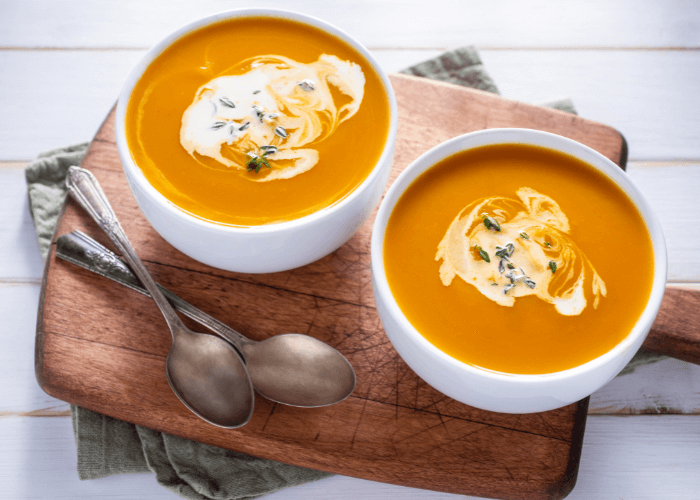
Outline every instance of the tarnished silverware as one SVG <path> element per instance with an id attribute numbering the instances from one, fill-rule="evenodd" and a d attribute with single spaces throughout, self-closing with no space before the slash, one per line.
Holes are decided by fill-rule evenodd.
<path id="1" fill-rule="evenodd" d="M 157 285 L 176 310 L 211 330 L 215 334 L 232 343 L 243 354 L 254 388 L 264 397 L 283 404 L 305 407 L 325 406 L 341 401 L 351 394 L 356 384 L 356 377 L 351 365 L 338 351 L 316 339 L 307 335 L 293 334 L 279 335 L 260 342 L 250 340 L 220 321 L 203 312 L 160 285 Z M 58 237 L 56 252 L 58 257 L 124 285 L 143 294 L 149 295 L 136 277 L 122 260 L 106 248 L 79 230 Z"/>
<path id="2" fill-rule="evenodd" d="M 215 336 L 197 333 L 188 329 L 159 290 L 155 282 L 132 247 L 107 199 L 94 176 L 87 170 L 75 166 L 69 168 L 66 181 L 68 192 L 92 217 L 116 245 L 160 309 L 170 329 L 173 341 L 165 363 L 167 379 L 173 391 L 188 408 L 203 419 L 215 425 L 228 428 L 237 428 L 248 422 L 252 415 L 254 404 L 254 394 L 251 381 L 244 362 L 238 351 L 228 343 Z"/>

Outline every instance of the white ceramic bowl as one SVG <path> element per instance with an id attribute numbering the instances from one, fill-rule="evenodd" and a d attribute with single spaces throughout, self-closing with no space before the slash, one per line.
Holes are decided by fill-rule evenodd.
<path id="1" fill-rule="evenodd" d="M 267 273 L 287 270 L 305 265 L 321 258 L 334 251 L 349 239 L 369 217 L 379 201 L 387 183 L 392 163 L 397 125 L 397 110 L 395 97 L 389 79 L 373 57 L 357 40 L 333 26 L 318 19 L 301 14 L 273 9 L 241 9 L 215 14 L 188 24 L 177 30 L 151 48 L 128 76 L 119 98 L 116 113 L 116 135 L 118 151 L 131 190 L 143 214 L 158 233 L 173 246 L 195 260 L 225 270 L 250 273 Z M 132 158 L 125 136 L 125 113 L 133 88 L 151 62 L 176 40 L 188 33 L 207 25 L 227 19 L 250 16 L 280 17 L 316 27 L 344 41 L 362 54 L 381 78 L 390 106 L 390 128 L 381 157 L 365 181 L 346 197 L 337 203 L 301 218 L 281 223 L 248 227 L 228 226 L 205 221 L 183 211 L 167 199 L 150 184 Z"/>
<path id="2" fill-rule="evenodd" d="M 413 370 L 430 385 L 452 398 L 475 407 L 496 412 L 523 413 L 547 411 L 575 402 L 593 393 L 620 372 L 640 347 L 651 327 L 659 309 L 665 287 L 667 272 L 667 257 L 664 237 L 659 222 L 640 192 L 625 173 L 611 161 L 590 148 L 572 140 L 553 134 L 525 129 L 492 129 L 464 135 L 446 142 L 424 154 L 407 167 L 390 188 L 379 209 L 373 231 L 371 245 L 371 264 L 374 295 L 379 314 L 387 335 L 400 355 Z M 542 375 L 518 375 L 495 372 L 466 364 L 448 355 L 431 344 L 414 328 L 401 311 L 391 292 L 386 278 L 383 260 L 383 242 L 387 222 L 397 201 L 409 185 L 424 171 L 446 157 L 461 151 L 481 146 L 505 143 L 519 143 L 545 147 L 565 153 L 584 161 L 602 172 L 622 189 L 634 203 L 641 214 L 651 235 L 654 257 L 654 280 L 650 297 L 645 310 L 628 336 L 611 350 L 592 361 L 568 370 Z"/>

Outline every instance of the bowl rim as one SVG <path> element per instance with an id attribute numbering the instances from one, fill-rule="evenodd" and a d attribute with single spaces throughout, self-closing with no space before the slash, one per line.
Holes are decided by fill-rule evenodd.
<path id="1" fill-rule="evenodd" d="M 117 147 L 123 168 L 129 181 L 137 182 L 140 188 L 146 191 L 146 196 L 163 208 L 170 214 L 202 229 L 234 234 L 260 235 L 296 230 L 303 227 L 310 226 L 350 205 L 380 178 L 384 166 L 392 160 L 398 125 L 398 108 L 393 88 L 387 74 L 368 50 L 356 39 L 337 27 L 318 18 L 297 12 L 271 8 L 243 8 L 223 11 L 209 15 L 183 25 L 163 38 L 148 50 L 138 63 L 131 69 L 122 87 L 117 103 L 115 117 L 115 131 Z M 353 48 L 366 60 L 379 77 L 383 85 L 389 105 L 390 120 L 386 140 L 381 154 L 373 168 L 364 180 L 343 198 L 310 214 L 292 220 L 260 225 L 233 225 L 207 220 L 182 209 L 159 192 L 146 178 L 132 157 L 126 138 L 125 129 L 125 121 L 126 109 L 134 87 L 150 64 L 165 50 L 180 38 L 196 30 L 227 20 L 244 17 L 276 17 L 313 26 L 339 39 Z"/>
<path id="2" fill-rule="evenodd" d="M 659 221 L 641 192 L 622 169 L 606 157 L 589 147 L 576 141 L 556 134 L 532 129 L 516 128 L 495 128 L 465 134 L 446 141 L 424 153 L 410 164 L 397 178 L 390 187 L 380 205 L 373 229 L 371 241 L 371 270 L 375 288 L 389 313 L 400 326 L 402 334 L 427 353 L 426 357 L 436 358 L 450 368 L 497 382 L 504 382 L 531 386 L 568 381 L 592 372 L 624 356 L 637 342 L 641 343 L 651 327 L 661 305 L 667 278 L 667 255 L 664 235 Z M 622 189 L 640 213 L 651 238 L 654 260 L 654 274 L 652 288 L 646 306 L 628 335 L 607 352 L 581 365 L 555 372 L 540 374 L 522 374 L 501 372 L 465 363 L 440 350 L 419 333 L 402 312 L 391 292 L 384 269 L 383 252 L 384 235 L 389 218 L 398 200 L 417 177 L 441 160 L 455 153 L 487 145 L 513 143 L 539 146 L 568 154 L 585 162 L 604 174 Z M 541 142 L 554 141 L 562 145 L 545 145 Z M 512 135 L 516 140 L 502 139 L 506 135 Z M 588 156 L 598 163 L 593 162 L 580 156 Z"/>

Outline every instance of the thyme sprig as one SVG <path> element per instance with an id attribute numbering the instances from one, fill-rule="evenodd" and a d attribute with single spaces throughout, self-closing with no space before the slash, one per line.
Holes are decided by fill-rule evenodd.
<path id="1" fill-rule="evenodd" d="M 261 156 L 255 153 L 250 152 L 246 154 L 250 157 L 246 164 L 248 173 L 253 170 L 258 173 L 263 165 L 271 169 L 271 167 L 264 154 Z"/>
<path id="2" fill-rule="evenodd" d="M 261 153 L 248 152 L 247 154 L 249 158 L 246 164 L 247 168 L 247 172 L 253 170 L 257 173 L 259 172 L 263 165 L 270 169 L 271 167 L 266 157 L 275 153 L 278 152 L 278 148 L 273 145 L 263 145 L 259 148 Z"/>
<path id="3" fill-rule="evenodd" d="M 254 105 L 253 104 L 252 109 L 255 114 L 262 124 L 265 114 L 265 110 L 262 106 Z"/>
<path id="4" fill-rule="evenodd" d="M 521 266 L 516 270 L 515 266 L 510 259 L 515 251 L 515 246 L 513 242 L 507 242 L 504 246 L 496 245 L 495 255 L 500 258 L 498 265 L 498 272 L 509 281 L 503 288 L 503 294 L 506 295 L 520 283 L 531 289 L 536 288 L 536 282 L 528 276 Z M 480 246 L 474 244 L 474 248 L 485 261 L 490 262 L 487 252 Z M 506 266 L 509 270 L 506 274 Z M 494 286 L 496 283 L 492 283 Z"/>

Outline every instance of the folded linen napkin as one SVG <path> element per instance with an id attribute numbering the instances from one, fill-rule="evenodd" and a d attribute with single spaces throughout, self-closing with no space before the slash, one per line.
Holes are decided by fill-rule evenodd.
<path id="1" fill-rule="evenodd" d="M 195 500 L 241 500 L 255 498 L 277 490 L 326 477 L 330 474 L 249 456 L 147 429 L 72 405 L 71 412 L 78 457 L 78 474 L 81 479 L 93 479 L 121 473 L 153 472 L 158 482 L 170 490 L 185 498 Z M 65 178 L 68 167 L 79 164 L 87 148 L 87 143 L 42 153 L 26 170 L 31 212 L 33 216 L 42 257 L 46 258 L 54 228 L 66 194 Z M 491 92 L 498 93 L 496 86 L 485 70 L 477 52 L 473 47 L 465 47 L 444 54 L 406 69 L 403 73 L 435 79 Z M 663 359 L 642 351 L 630 364 L 624 373 L 630 373 L 636 366 Z M 577 113 L 570 100 L 564 99 L 543 105 L 573 113 Z"/>

